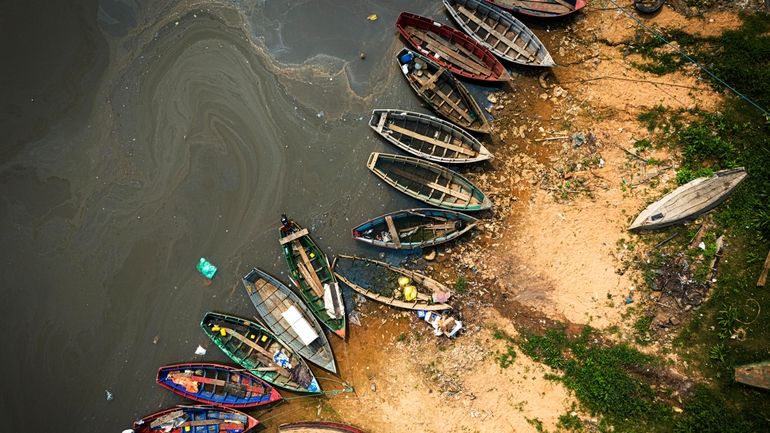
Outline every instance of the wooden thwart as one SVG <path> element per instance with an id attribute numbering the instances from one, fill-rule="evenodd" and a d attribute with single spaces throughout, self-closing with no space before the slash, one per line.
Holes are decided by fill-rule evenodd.
<path id="1" fill-rule="evenodd" d="M 459 106 L 456 102 L 452 100 L 445 94 L 439 89 L 433 89 L 433 94 L 440 98 L 453 108 L 455 112 L 456 112 L 466 120 L 471 125 L 473 121 L 469 115 L 466 110 Z M 420 80 L 415 74 L 415 80 L 422 85 L 424 81 Z M 438 74 L 443 73 L 444 69 L 440 67 Z M 426 86 L 422 86 L 423 90 Z M 420 93 L 424 93 L 422 90 Z"/>
<path id="2" fill-rule="evenodd" d="M 388 128 L 394 131 L 425 142 L 460 153 L 471 156 L 476 156 L 477 153 L 472 150 L 436 139 L 396 125 L 392 123 L 388 124 Z"/>
<path id="3" fill-rule="evenodd" d="M 457 5 L 457 9 L 472 21 L 492 35 L 499 39 L 502 43 L 511 48 L 530 61 L 534 62 L 535 60 L 534 56 L 521 47 L 514 43 L 510 42 L 510 38 L 499 32 L 477 16 L 470 10 L 461 5 Z"/>
<path id="4" fill-rule="evenodd" d="M 315 271 L 315 269 L 305 251 L 301 245 L 295 245 L 294 248 L 300 255 L 301 261 L 296 263 L 299 270 L 303 277 L 313 290 L 319 297 L 323 297 L 323 285 Z"/>
<path id="5" fill-rule="evenodd" d="M 393 242 L 395 243 L 397 247 L 401 246 L 399 235 L 394 223 L 392 216 L 386 214 L 385 219 L 386 223 Z"/>
<path id="6" fill-rule="evenodd" d="M 237 339 L 256 351 L 265 356 L 271 361 L 269 361 L 272 365 L 273 354 L 257 344 L 256 342 L 250 340 L 250 339 L 234 330 L 229 328 L 222 328 L 225 329 L 226 333 Z M 278 373 L 290 378 L 291 376 L 290 372 L 286 369 L 280 366 L 273 364 Z"/>
<path id="7" fill-rule="evenodd" d="M 280 239 L 280 244 L 283 245 L 298 239 L 304 236 L 309 235 L 309 231 L 305 228 L 304 228 L 300 230 Z"/>
<path id="8" fill-rule="evenodd" d="M 469 203 L 472 197 L 468 194 L 463 194 L 462 192 L 454 190 L 438 183 L 430 181 L 399 168 L 394 167 L 392 171 L 398 175 L 419 183 L 427 186 L 433 189 L 453 196 L 461 200 L 463 200 Z"/>
<path id="9" fill-rule="evenodd" d="M 452 50 L 448 43 L 438 39 L 434 34 L 413 29 L 412 33 L 421 37 L 426 44 L 429 50 L 431 50 L 447 59 L 452 63 L 479 75 L 491 75 L 492 71 L 487 66 L 477 62 L 471 57 L 466 57 Z M 465 55 L 473 55 L 466 50 Z M 465 48 L 457 45 L 458 48 Z"/>

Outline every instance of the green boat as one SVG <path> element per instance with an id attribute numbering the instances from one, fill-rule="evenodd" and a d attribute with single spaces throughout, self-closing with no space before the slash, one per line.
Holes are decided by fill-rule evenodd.
<path id="1" fill-rule="evenodd" d="M 321 389 L 313 373 L 303 359 L 272 333 L 257 323 L 240 317 L 211 312 L 207 312 L 204 316 L 200 324 L 203 330 L 216 345 L 230 358 L 251 373 L 276 386 L 290 391 L 306 393 L 320 393 Z"/>
<path id="2" fill-rule="evenodd" d="M 280 242 L 289 270 L 289 276 L 293 284 L 298 290 L 301 297 L 320 322 L 335 334 L 344 339 L 346 335 L 346 321 L 344 301 L 337 281 L 331 270 L 327 257 L 315 243 L 309 235 L 309 231 L 283 215 L 281 219 L 282 224 L 279 230 Z"/>

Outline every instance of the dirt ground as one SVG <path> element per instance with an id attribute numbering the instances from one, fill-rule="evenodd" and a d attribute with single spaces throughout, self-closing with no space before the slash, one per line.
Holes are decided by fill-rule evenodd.
<path id="1" fill-rule="evenodd" d="M 495 121 L 491 148 L 497 158 L 489 165 L 467 175 L 489 193 L 496 207 L 472 238 L 440 248 L 436 262 L 429 263 L 428 272 L 451 285 L 459 274 L 468 278 L 468 293 L 456 296 L 467 329 L 457 340 L 433 337 L 428 326 L 411 315 L 368 303 L 361 307 L 362 327 L 352 326 L 348 343 L 334 342 L 341 369 L 341 379 L 355 387 L 355 391 L 296 406 L 316 417 L 348 422 L 370 432 L 398 432 L 417 429 L 424 432 L 536 432 L 540 423 L 546 431 L 557 431 L 558 416 L 575 411 L 576 400 L 561 384 L 543 378 L 549 369 L 518 352 L 508 368 L 501 367 L 498 356 L 507 351 L 506 342 L 492 336 L 496 329 L 515 337 L 524 329 L 545 328 L 554 320 L 600 328 L 629 326 L 624 315 L 636 300 L 634 274 L 623 267 L 624 251 L 617 240 L 629 237 L 625 228 L 640 210 L 672 184 L 677 162 L 671 155 L 653 154 L 664 163 L 650 169 L 634 155 L 633 142 L 650 134 L 635 116 L 655 106 L 713 109 L 721 99 L 690 69 L 661 77 L 638 71 L 629 63 L 641 59 L 624 55 L 624 48 L 635 37 L 636 24 L 606 2 L 596 1 L 576 18 L 552 25 L 543 40 L 560 66 L 547 73 L 521 71 L 509 89 L 489 96 Z M 734 12 L 715 12 L 691 19 L 666 7 L 657 16 L 643 19 L 647 25 L 678 28 L 703 35 L 714 35 L 740 24 Z M 275 424 L 292 412 L 278 413 L 271 422 Z M 590 424 L 591 415 L 576 412 Z M 627 8 L 632 2 L 618 2 Z"/>

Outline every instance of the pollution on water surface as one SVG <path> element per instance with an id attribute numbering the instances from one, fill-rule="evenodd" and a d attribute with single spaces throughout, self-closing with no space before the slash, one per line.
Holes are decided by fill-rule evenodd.
<path id="1" fill-rule="evenodd" d="M 3 227 L 2 313 L 8 328 L 0 360 L 5 372 L 0 410 L 10 431 L 41 421 L 41 412 L 56 431 L 119 432 L 141 416 L 184 401 L 154 384 L 157 367 L 179 361 L 228 361 L 199 329 L 200 318 L 209 310 L 254 317 L 239 278 L 256 265 L 289 283 L 278 242 L 279 216 L 284 212 L 308 228 L 324 250 L 367 251 L 350 239 L 350 227 L 373 216 L 402 207 L 416 207 L 417 202 L 387 190 L 364 166 L 370 151 L 388 149 L 367 127 L 370 110 L 377 106 L 418 109 L 421 103 L 404 84 L 391 55 L 397 43 L 392 25 L 401 9 L 433 14 L 441 7 L 434 2 L 231 1 L 106 1 L 18 2 L 0 7 L 6 54 L 3 75 L 0 221 Z M 202 256 L 219 268 L 211 283 L 194 270 Z M 337 351 L 342 377 L 355 365 Z M 338 378 L 320 383 L 328 389 L 340 388 Z M 205 357 L 194 354 L 198 344 L 209 348 Z M 292 411 L 304 404 L 302 399 L 291 403 Z"/>

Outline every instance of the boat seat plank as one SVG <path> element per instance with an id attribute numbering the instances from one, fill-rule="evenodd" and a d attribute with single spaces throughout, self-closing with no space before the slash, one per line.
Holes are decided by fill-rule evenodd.
<path id="1" fill-rule="evenodd" d="M 465 194 L 460 191 L 454 190 L 438 183 L 430 181 L 399 168 L 393 168 L 392 171 L 400 176 L 427 186 L 433 189 L 444 193 L 464 201 L 471 202 L 471 194 Z"/>
<path id="2" fill-rule="evenodd" d="M 384 126 L 387 121 L 388 117 L 388 113 L 386 112 L 382 112 L 378 123 L 377 130 L 379 132 L 381 132 Z"/>
<path id="3" fill-rule="evenodd" d="M 396 228 L 391 215 L 385 215 L 385 221 L 387 225 L 390 234 L 393 242 L 395 243 L 397 247 L 401 246 L 398 230 Z"/>
<path id="4" fill-rule="evenodd" d="M 227 334 L 233 337 L 250 348 L 265 356 L 270 360 L 273 360 L 273 355 L 267 350 L 245 336 L 230 328 L 224 328 Z M 280 366 L 274 364 L 272 367 L 276 368 L 276 371 L 280 374 L 286 377 L 291 377 L 290 372 L 286 369 Z"/>
<path id="5" fill-rule="evenodd" d="M 432 92 L 453 108 L 456 113 L 466 120 L 468 124 L 472 124 L 473 122 L 466 109 L 464 109 L 458 105 L 455 101 L 451 100 L 448 96 L 441 91 L 436 89 Z M 415 76 L 418 83 L 422 84 L 422 80 Z M 442 67 L 438 72 L 443 72 L 444 70 Z"/>
<path id="6" fill-rule="evenodd" d="M 473 14 L 473 12 L 462 5 L 457 5 L 458 10 L 460 11 L 480 27 L 497 38 L 502 42 L 509 40 L 509 38 L 495 29 L 486 22 Z M 536 60 L 533 55 L 516 44 L 507 45 L 532 62 Z"/>
<path id="7" fill-rule="evenodd" d="M 433 88 L 436 82 L 442 75 L 444 71 L 444 68 L 440 68 L 426 81 L 421 83 L 421 88 L 419 89 L 419 93 L 423 93 L 425 90 Z"/>
<path id="8" fill-rule="evenodd" d="M 411 31 L 416 35 L 420 36 L 427 46 L 429 50 L 431 50 L 440 56 L 446 58 L 449 62 L 478 75 L 491 75 L 492 71 L 484 65 L 474 61 L 473 58 L 466 57 L 454 51 L 448 46 L 447 47 L 448 42 L 443 43 L 435 38 L 433 34 L 415 30 Z"/>
<path id="9" fill-rule="evenodd" d="M 280 244 L 283 245 L 298 239 L 309 234 L 309 233 L 308 229 L 304 228 L 296 232 L 290 234 L 280 239 Z"/>
<path id="10" fill-rule="evenodd" d="M 472 150 L 436 139 L 396 125 L 392 123 L 389 123 L 388 128 L 394 131 L 422 141 L 427 142 L 446 149 L 470 156 L 476 156 L 476 152 Z"/>
<path id="11" fill-rule="evenodd" d="M 481 62 L 481 59 L 474 53 L 460 43 L 452 44 L 445 39 L 440 35 L 430 32 L 415 30 L 415 33 L 425 37 L 430 38 L 443 47 L 448 48 L 458 55 L 465 55 L 464 60 L 475 63 L 480 68 L 491 72 L 491 68 L 486 64 Z M 456 47 L 457 51 L 454 50 Z"/>

